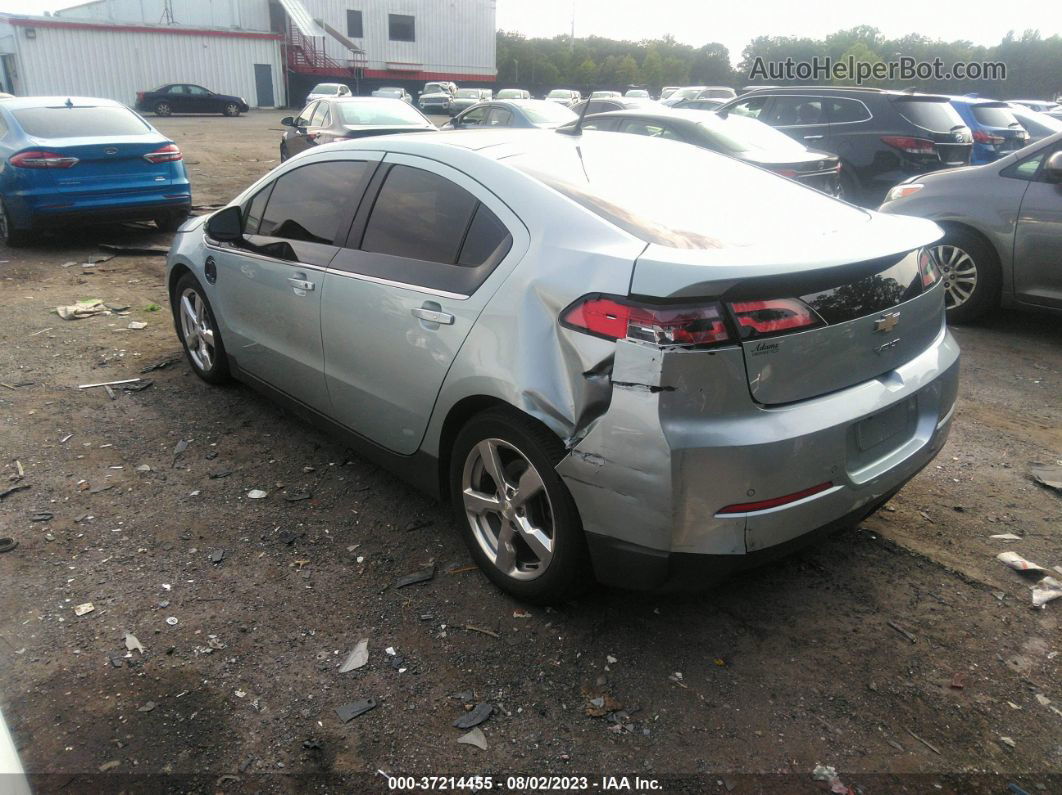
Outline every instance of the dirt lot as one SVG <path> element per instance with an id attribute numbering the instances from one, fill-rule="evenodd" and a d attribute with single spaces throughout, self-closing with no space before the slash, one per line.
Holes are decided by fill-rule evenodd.
<path id="1" fill-rule="evenodd" d="M 167 237 L 146 229 L 103 228 L 44 239 L 30 249 L 0 251 L 0 488 L 28 486 L 0 502 L 0 535 L 18 538 L 18 548 L 0 556 L 2 693 L 0 703 L 40 791 L 377 789 L 386 786 L 377 773 L 590 775 L 593 790 L 603 774 L 654 777 L 688 791 L 816 791 L 830 786 L 811 777 L 817 764 L 834 766 L 844 784 L 863 791 L 1004 791 L 1012 781 L 1028 792 L 1062 792 L 1062 601 L 1032 610 L 1028 582 L 993 559 L 1005 548 L 1048 566 L 1062 564 L 1062 497 L 1030 482 L 1028 464 L 1062 457 L 1062 325 L 1055 319 L 1004 313 L 982 326 L 956 330 L 964 352 L 962 393 L 952 438 L 940 457 L 875 517 L 813 549 L 695 597 L 673 598 L 600 590 L 560 610 L 525 609 L 496 591 L 470 564 L 446 511 L 241 386 L 211 389 L 181 361 L 142 375 L 153 384 L 139 393 L 76 388 L 78 384 L 139 377 L 143 367 L 180 354 L 163 285 L 164 258 L 123 256 L 83 269 L 99 242 L 167 244 Z M 171 118 L 157 124 L 184 149 L 197 203 L 223 202 L 276 163 L 279 113 L 239 118 Z M 476 702 L 495 707 L 483 728 L 487 750 L 455 742 L 464 733 L 450 725 Z M 93 297 L 130 312 L 63 322 L 52 308 Z M 341 675 L 337 668 L 360 638 L 369 638 L 369 664 Z M 430 582 L 397 590 L 396 579 L 434 563 L 438 572 Z M 367 697 L 377 708 L 343 724 L 334 709 Z M 603 696 L 612 717 L 592 717 L 591 699 Z M 125 632 L 135 635 L 144 651 L 127 651 Z M 1022 537 L 1013 543 L 989 538 L 1003 532 Z M 247 499 L 250 489 L 267 490 L 267 499 Z M 77 617 L 74 607 L 89 602 L 95 610 Z"/>

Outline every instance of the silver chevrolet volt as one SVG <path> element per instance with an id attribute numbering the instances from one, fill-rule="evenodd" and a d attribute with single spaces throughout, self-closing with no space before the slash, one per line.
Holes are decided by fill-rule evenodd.
<path id="1" fill-rule="evenodd" d="M 501 129 L 362 139 L 317 147 L 282 164 L 212 216 L 189 220 L 176 236 L 167 264 L 176 328 L 194 372 L 212 384 L 235 377 L 294 407 L 364 454 L 453 505 L 456 521 L 474 559 L 500 588 L 531 602 L 562 601 L 591 579 L 637 589 L 692 588 L 861 520 L 931 461 L 947 437 L 957 390 L 959 350 L 944 323 L 944 288 L 931 247 L 942 233 L 932 221 L 868 212 L 726 156 L 671 141 L 589 132 L 580 135 Z"/>

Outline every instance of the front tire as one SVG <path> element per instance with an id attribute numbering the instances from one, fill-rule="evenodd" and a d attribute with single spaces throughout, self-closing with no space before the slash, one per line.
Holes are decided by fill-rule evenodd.
<path id="1" fill-rule="evenodd" d="M 280 143 L 280 161 L 283 162 L 290 158 L 290 154 L 288 148 L 285 142 Z"/>
<path id="2" fill-rule="evenodd" d="M 235 117 L 240 115 L 241 111 L 240 106 L 235 103 L 227 103 L 223 109 L 223 115 L 227 117 Z"/>
<path id="3" fill-rule="evenodd" d="M 209 384 L 220 384 L 231 379 L 224 346 L 213 311 L 199 282 L 191 273 L 186 273 L 178 280 L 173 293 L 173 306 L 178 334 L 190 365 L 197 375 Z"/>
<path id="4" fill-rule="evenodd" d="M 948 321 L 957 324 L 969 323 L 979 319 L 1000 304 L 1001 274 L 998 256 L 990 244 L 974 232 L 962 228 L 946 227 L 945 237 L 932 247 L 939 263 L 945 288 L 945 307 Z"/>
<path id="5" fill-rule="evenodd" d="M 556 604 L 576 596 L 591 580 L 585 539 L 575 501 L 554 468 L 565 455 L 563 444 L 547 427 L 512 409 L 499 407 L 474 416 L 459 433 L 453 448 L 450 467 L 450 494 L 459 531 L 477 564 L 498 587 L 520 600 L 538 604 Z"/>
<path id="6" fill-rule="evenodd" d="M 163 101 L 159 101 L 153 106 L 153 111 L 156 116 L 167 117 L 172 114 L 172 107 L 169 102 Z"/>

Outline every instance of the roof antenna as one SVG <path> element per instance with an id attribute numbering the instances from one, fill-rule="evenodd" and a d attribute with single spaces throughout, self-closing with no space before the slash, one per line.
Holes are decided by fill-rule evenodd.
<path id="1" fill-rule="evenodd" d="M 564 128 L 558 129 L 558 132 L 565 134 L 576 136 L 581 136 L 582 132 L 582 125 L 588 109 L 590 100 L 588 98 L 584 103 L 578 119 L 575 125 L 570 128 Z"/>

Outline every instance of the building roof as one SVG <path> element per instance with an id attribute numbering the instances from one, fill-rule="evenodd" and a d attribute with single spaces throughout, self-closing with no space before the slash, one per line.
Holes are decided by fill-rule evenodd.
<path id="1" fill-rule="evenodd" d="M 43 28 L 143 33 L 167 35 L 215 36 L 219 37 L 279 40 L 283 38 L 281 34 L 263 31 L 251 31 L 220 28 L 187 27 L 178 25 L 158 25 L 100 22 L 0 13 L 0 22 L 23 28 Z"/>

